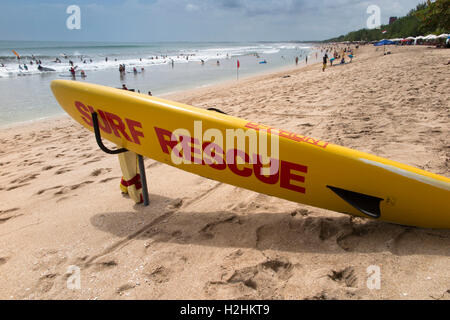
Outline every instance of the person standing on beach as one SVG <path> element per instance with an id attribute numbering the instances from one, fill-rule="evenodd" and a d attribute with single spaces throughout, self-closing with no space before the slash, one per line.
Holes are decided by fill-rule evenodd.
<path id="1" fill-rule="evenodd" d="M 122 89 L 128 91 L 128 89 L 124 83 L 122 86 Z"/>
<path id="2" fill-rule="evenodd" d="M 324 72 L 327 66 L 328 56 L 326 52 L 325 55 L 323 57 L 323 72 Z"/>
<path id="3" fill-rule="evenodd" d="M 306 56 L 306 64 L 308 64 L 308 56 Z"/>
<path id="4" fill-rule="evenodd" d="M 296 56 L 295 61 L 296 65 L 298 65 L 299 58 L 297 57 Z"/>

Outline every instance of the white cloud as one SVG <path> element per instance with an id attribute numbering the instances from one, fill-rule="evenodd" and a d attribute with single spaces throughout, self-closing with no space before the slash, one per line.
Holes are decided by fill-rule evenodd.
<path id="1" fill-rule="evenodd" d="M 191 12 L 198 11 L 199 9 L 200 8 L 196 5 L 191 3 L 188 3 L 185 8 L 186 8 L 186 11 Z"/>

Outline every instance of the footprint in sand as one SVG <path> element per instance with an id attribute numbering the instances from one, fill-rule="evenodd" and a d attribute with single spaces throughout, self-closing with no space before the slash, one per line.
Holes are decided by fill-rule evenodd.
<path id="1" fill-rule="evenodd" d="M 206 284 L 205 289 L 209 295 L 220 292 L 222 295 L 224 290 L 229 291 L 234 296 L 237 294 L 242 294 L 256 298 L 282 298 L 278 293 L 279 289 L 283 287 L 288 280 L 292 277 L 294 266 L 286 258 L 282 258 L 278 259 L 269 259 L 262 263 L 256 265 L 234 270 L 227 280 L 211 281 Z"/>
<path id="2" fill-rule="evenodd" d="M 89 184 L 93 183 L 93 181 L 87 181 L 74 185 L 61 188 L 60 190 L 55 193 L 55 195 L 62 195 L 67 193 L 71 191 L 79 189 L 79 188 Z"/>
<path id="3" fill-rule="evenodd" d="M 90 176 L 95 177 L 102 175 L 102 174 L 111 172 L 113 170 L 110 168 L 102 168 L 98 169 L 95 169 L 90 175 Z"/>
<path id="4" fill-rule="evenodd" d="M 172 273 L 171 269 L 167 268 L 163 266 L 158 266 L 151 270 L 150 271 L 146 276 L 146 282 L 150 282 L 160 284 L 166 282 L 170 280 L 170 276 Z"/>
<path id="5" fill-rule="evenodd" d="M 354 267 L 347 267 L 343 269 L 338 271 L 333 270 L 332 269 L 330 274 L 328 274 L 328 277 L 332 280 L 339 283 L 345 284 L 346 287 L 356 287 L 358 278 L 356 276 Z"/>
<path id="6" fill-rule="evenodd" d="M 136 287 L 136 284 L 130 283 L 126 283 L 128 284 L 125 284 L 119 287 L 116 291 L 117 294 L 121 295 L 126 291 L 130 290 Z"/>
<path id="7" fill-rule="evenodd" d="M 104 259 L 105 260 L 94 263 L 94 271 L 98 271 L 97 272 L 106 270 L 117 267 L 118 266 L 118 262 L 116 260 Z M 91 264 L 87 265 L 90 266 L 90 265 Z"/>
<path id="8" fill-rule="evenodd" d="M 62 168 L 58 170 L 55 173 L 55 175 L 59 175 L 72 171 L 72 168 Z"/>
<path id="9" fill-rule="evenodd" d="M 60 188 L 63 186 L 59 185 L 57 186 L 51 187 L 46 189 L 42 189 L 37 192 L 36 195 L 40 195 L 46 192 L 47 191 L 48 191 Z"/>
<path id="10" fill-rule="evenodd" d="M 85 165 L 97 162 L 102 160 L 102 157 L 97 157 L 93 159 L 85 162 L 82 164 Z"/>
<path id="11" fill-rule="evenodd" d="M 47 171 L 52 169 L 58 167 L 58 166 L 49 165 L 42 168 L 43 171 Z"/>
<path id="12" fill-rule="evenodd" d="M 9 257 L 0 257 L 0 265 L 6 264 L 9 259 Z"/>
<path id="13" fill-rule="evenodd" d="M 25 184 L 20 184 L 12 186 L 8 188 L 6 188 L 6 191 L 10 191 L 21 188 L 25 186 L 29 185 L 29 183 L 23 183 Z"/>
<path id="14" fill-rule="evenodd" d="M 28 174 L 24 176 L 18 178 L 12 181 L 11 180 L 11 184 L 21 184 L 26 183 L 35 179 L 40 175 L 39 173 L 36 173 L 32 174 Z"/>
<path id="15" fill-rule="evenodd" d="M 50 291 L 53 287 L 57 276 L 58 276 L 58 274 L 52 273 L 44 275 L 45 276 L 40 277 L 35 287 L 35 291 L 37 291 L 39 293 L 46 293 Z"/>
<path id="16" fill-rule="evenodd" d="M 108 182 L 112 180 L 118 180 L 122 177 L 108 177 L 110 178 L 106 178 L 99 181 L 99 183 L 104 183 Z"/>
<path id="17" fill-rule="evenodd" d="M 19 210 L 19 208 L 11 208 L 13 209 L 1 210 L 0 211 L 0 224 L 4 223 L 11 219 L 12 219 L 22 215 L 20 214 L 13 214 L 13 212 L 15 212 Z"/>

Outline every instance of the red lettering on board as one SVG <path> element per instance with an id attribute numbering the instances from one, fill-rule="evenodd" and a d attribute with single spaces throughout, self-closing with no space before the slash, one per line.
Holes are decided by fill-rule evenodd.
<path id="1" fill-rule="evenodd" d="M 81 114 L 82 115 L 81 117 L 89 126 L 93 126 L 91 115 L 89 112 L 89 109 L 82 103 L 78 101 L 75 101 L 75 105 L 78 110 Z"/>
<path id="2" fill-rule="evenodd" d="M 144 133 L 135 128 L 143 128 L 141 123 L 132 119 L 124 118 L 124 120 L 119 116 L 115 114 L 98 109 L 96 110 L 91 106 L 87 106 L 81 102 L 75 101 L 74 103 L 76 108 L 80 113 L 83 120 L 88 126 L 93 127 L 93 123 L 91 115 L 92 113 L 97 112 L 99 116 L 98 121 L 100 130 L 107 134 L 115 133 L 113 134 L 120 138 L 122 137 L 131 142 L 141 145 L 140 137 L 144 139 Z M 132 140 L 127 132 L 127 128 L 130 133 L 133 140 Z"/>
<path id="3" fill-rule="evenodd" d="M 125 130 L 125 125 L 121 118 L 118 116 L 114 114 L 107 112 L 105 112 L 106 117 L 111 126 L 112 129 L 115 135 L 120 138 L 121 137 L 120 133 L 122 133 L 122 136 L 126 139 L 131 142 L 131 140 Z"/>
<path id="4" fill-rule="evenodd" d="M 280 130 L 273 127 L 268 126 L 250 122 L 245 125 L 246 128 L 253 129 L 257 131 L 262 130 L 266 130 L 268 133 L 278 135 L 281 137 L 283 137 L 294 141 L 307 143 L 310 144 L 323 148 L 327 147 L 329 143 L 319 140 L 314 139 L 310 137 L 307 137 L 297 134 L 284 130 Z"/>
<path id="5" fill-rule="evenodd" d="M 139 131 L 138 131 L 134 128 L 141 128 L 142 130 L 142 124 L 139 122 L 129 119 L 125 119 L 128 127 L 135 143 L 140 145 L 141 144 L 139 138 L 140 137 L 144 137 L 144 136 L 143 132 Z"/>
<path id="6" fill-rule="evenodd" d="M 241 150 L 235 149 L 230 149 L 227 153 L 227 159 L 233 159 L 232 163 L 229 163 L 228 166 L 231 171 L 237 175 L 244 177 L 248 177 L 252 175 L 252 169 L 247 167 L 240 169 L 239 168 L 236 160 L 238 156 L 246 163 L 250 163 L 250 159 L 248 154 Z"/>
<path id="7" fill-rule="evenodd" d="M 112 131 L 110 126 L 103 111 L 101 110 L 97 110 L 98 116 L 99 114 L 98 120 L 99 118 L 98 124 L 99 122 L 99 128 L 106 133 L 110 134 Z M 95 112 L 94 108 L 92 106 L 88 106 L 89 110 L 91 114 Z M 101 122 L 100 120 L 101 118 Z"/>
<path id="8" fill-rule="evenodd" d="M 200 165 L 207 165 L 216 170 L 224 170 L 227 168 L 234 174 L 241 177 L 249 177 L 253 175 L 261 182 L 265 184 L 272 185 L 279 183 L 279 187 L 295 192 L 305 194 L 307 189 L 298 183 L 305 183 L 305 176 L 308 170 L 307 166 L 285 161 L 281 161 L 277 159 L 270 159 L 270 175 L 263 175 L 261 171 L 263 165 L 260 156 L 256 154 L 252 155 L 254 160 L 252 166 L 250 163 L 250 158 L 248 154 L 241 150 L 235 149 L 228 150 L 226 154 L 222 148 L 213 142 L 204 142 L 201 147 L 203 154 L 203 160 Z M 172 152 L 176 156 L 195 161 L 193 155 L 201 153 L 199 142 L 198 140 L 188 136 L 181 136 L 179 141 L 170 131 L 156 127 L 154 127 L 162 152 L 168 154 Z M 176 147 L 180 141 L 183 148 L 183 155 Z M 242 159 L 241 164 L 237 165 L 237 158 Z M 224 160 L 228 159 L 228 165 Z M 184 152 L 186 148 L 188 152 Z"/>
<path id="9" fill-rule="evenodd" d="M 226 163 L 224 162 L 225 156 L 223 149 L 218 145 L 214 143 L 210 142 L 204 142 L 202 147 L 203 149 L 204 155 L 207 155 L 206 159 L 204 159 L 204 162 L 212 168 L 219 170 L 225 170 L 226 168 Z"/>
<path id="10" fill-rule="evenodd" d="M 303 173 L 307 173 L 307 167 L 302 165 L 297 164 L 281 160 L 281 168 L 280 169 L 280 187 L 284 188 L 301 193 L 305 193 L 305 188 L 297 185 L 292 184 L 291 181 L 298 181 L 304 183 L 306 178 L 304 176 L 293 173 L 293 171 L 301 172 Z"/>
<path id="11" fill-rule="evenodd" d="M 177 141 L 173 141 L 171 140 L 172 134 L 173 133 L 167 130 L 155 127 L 154 127 L 157 137 L 163 152 L 167 154 L 170 154 L 169 148 L 172 149 L 179 143 Z"/>

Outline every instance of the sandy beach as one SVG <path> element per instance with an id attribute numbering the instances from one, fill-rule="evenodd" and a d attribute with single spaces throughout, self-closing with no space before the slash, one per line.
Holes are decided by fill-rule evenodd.
<path id="1" fill-rule="evenodd" d="M 93 135 L 67 116 L 63 116 L 0 129 L 0 299 L 450 299 L 450 230 L 434 230 L 400 226 L 326 211 L 270 197 L 207 179 L 146 159 L 151 205 L 144 207 L 121 195 L 119 185 L 121 174 L 117 157 L 104 154 L 97 146 Z M 450 113 L 448 84 L 450 77 L 450 51 L 416 47 L 393 47 L 391 55 L 383 56 L 383 50 L 367 46 L 356 50 L 356 57 L 351 64 L 329 68 L 323 73 L 319 63 L 170 95 L 165 97 L 202 108 L 217 108 L 235 116 L 310 136 L 405 163 L 450 178 Z M 381 271 L 381 286 L 379 290 L 367 287 L 367 269 L 377 265 Z M 75 266 L 81 273 L 81 287 L 78 291 L 66 288 Z"/>

